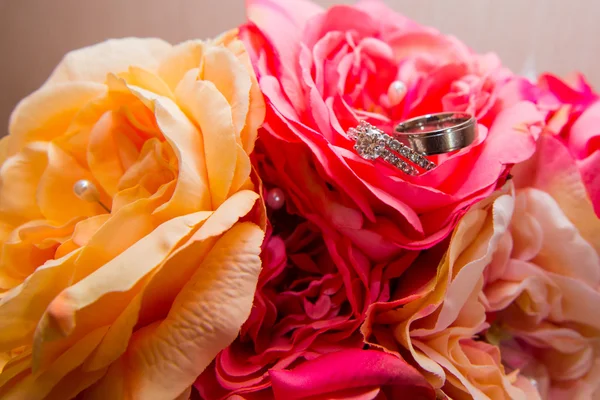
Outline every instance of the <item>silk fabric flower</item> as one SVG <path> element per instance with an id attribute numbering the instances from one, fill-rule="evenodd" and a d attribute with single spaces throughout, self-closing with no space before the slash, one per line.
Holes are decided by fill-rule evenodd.
<path id="1" fill-rule="evenodd" d="M 434 392 L 421 375 L 398 356 L 386 355 L 376 351 L 362 352 L 363 342 L 359 329 L 369 305 L 376 301 L 386 301 L 389 297 L 389 279 L 400 274 L 412 260 L 410 256 L 391 264 L 372 265 L 366 257 L 335 231 L 323 231 L 313 224 L 288 214 L 285 210 L 271 212 L 269 220 L 273 227 L 265 242 L 262 256 L 263 265 L 251 314 L 234 343 L 219 354 L 213 364 L 201 375 L 196 384 L 202 398 L 209 400 L 231 398 L 235 396 L 250 399 L 288 399 L 311 395 L 315 398 L 344 398 L 351 393 L 362 398 L 387 398 L 401 389 L 417 398 L 434 398 Z M 354 374 L 363 374 L 368 379 L 356 381 Z M 323 376 L 325 370 L 331 370 L 331 375 Z M 374 362 L 382 362 L 382 367 L 374 366 Z"/>
<path id="2" fill-rule="evenodd" d="M 595 210 L 596 215 L 600 217 L 600 144 L 600 97 L 593 90 L 582 75 L 575 75 L 564 80 L 549 74 L 541 76 L 538 82 L 537 105 L 544 111 L 548 112 L 546 132 L 556 135 L 569 150 L 571 155 L 575 160 Z"/>
<path id="3" fill-rule="evenodd" d="M 485 310 L 479 298 L 483 287 L 482 275 L 491 259 L 494 248 L 510 221 L 510 208 L 513 202 L 511 194 L 500 192 L 484 202 L 477 205 L 463 217 L 457 226 L 448 244 L 436 247 L 423 253 L 397 283 L 397 287 L 389 302 L 372 304 L 367 320 L 362 330 L 367 342 L 393 353 L 408 354 L 413 365 L 417 366 L 438 391 L 439 397 L 460 400 L 466 399 L 522 400 L 527 398 L 525 394 L 517 385 L 517 376 L 508 374 L 503 365 L 499 348 L 476 338 L 488 327 Z"/>
<path id="4" fill-rule="evenodd" d="M 595 310 L 600 301 L 600 221 L 596 217 L 577 164 L 567 147 L 556 137 L 547 133 L 540 138 L 535 156 L 513 170 L 517 191 L 500 192 L 468 212 L 458 225 L 438 269 L 432 249 L 425 253 L 407 273 L 390 302 L 373 304 L 363 331 L 371 343 L 396 352 L 410 351 L 414 362 L 426 375 L 431 383 L 453 399 L 591 399 L 600 395 L 600 321 Z M 428 267 L 433 278 L 425 281 L 414 278 L 412 272 L 421 276 Z"/>
<path id="5" fill-rule="evenodd" d="M 446 237 L 462 214 L 475 202 L 488 196 L 503 182 L 510 166 L 531 156 L 542 117 L 532 104 L 513 94 L 522 81 L 502 68 L 496 56 L 475 54 L 459 41 L 406 19 L 377 2 L 362 2 L 355 6 L 337 6 L 324 10 L 308 1 L 296 0 L 277 2 L 270 0 L 252 0 L 247 3 L 250 22 L 242 31 L 242 37 L 249 49 L 268 108 L 265 126 L 260 136 L 265 153 L 278 168 L 278 173 L 291 177 L 292 184 L 283 188 L 290 208 L 311 220 L 321 219 L 350 240 L 373 260 L 384 260 L 398 253 L 399 249 L 421 249 L 430 247 Z M 394 124 L 408 118 L 427 113 L 447 111 L 469 111 L 479 118 L 478 138 L 473 146 L 451 155 L 432 157 L 441 165 L 423 176 L 411 177 L 386 164 L 364 160 L 358 156 L 345 132 L 363 119 L 391 133 Z"/>
<path id="6" fill-rule="evenodd" d="M 596 216 L 584 181 L 581 176 L 581 164 L 572 157 L 572 152 L 559 137 L 546 133 L 540 140 L 535 157 L 514 171 L 518 188 L 511 225 L 499 242 L 493 258 L 485 273 L 484 303 L 494 322 L 496 330 L 505 341 L 500 343 L 508 365 L 517 368 L 534 380 L 543 399 L 592 399 L 600 396 L 600 321 L 596 308 L 600 302 L 600 221 Z"/>
<path id="7" fill-rule="evenodd" d="M 4 399 L 67 399 L 83 392 L 85 399 L 187 399 L 192 383 L 219 351 L 233 341 L 250 311 L 261 264 L 259 255 L 265 229 L 260 202 L 251 179 L 249 153 L 253 150 L 257 129 L 264 117 L 264 103 L 243 45 L 232 31 L 213 41 L 192 41 L 173 46 L 159 40 L 122 39 L 109 41 L 68 54 L 43 87 L 22 101 L 12 115 L 9 137 L 3 138 L 0 199 L 2 257 L 0 261 L 0 350 L 5 364 L 0 375 L 0 396 Z M 97 188 L 87 200 L 77 197 L 72 188 L 79 179 L 91 182 Z"/>

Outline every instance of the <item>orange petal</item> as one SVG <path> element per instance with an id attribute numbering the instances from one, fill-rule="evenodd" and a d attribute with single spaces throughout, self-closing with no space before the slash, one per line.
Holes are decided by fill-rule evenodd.
<path id="1" fill-rule="evenodd" d="M 152 138 L 144 143 L 138 158 L 127 170 L 120 178 L 117 188 L 120 192 L 126 189 L 140 185 L 149 193 L 154 193 L 164 184 L 176 179 L 178 173 L 176 166 L 172 166 L 166 158 L 163 151 L 168 145 L 156 138 Z"/>
<path id="2" fill-rule="evenodd" d="M 232 195 L 240 190 L 247 189 L 253 189 L 254 186 L 250 179 L 250 174 L 252 170 L 252 166 L 249 158 L 245 151 L 240 145 L 236 145 L 237 154 L 236 165 L 232 182 L 228 196 Z"/>
<path id="3" fill-rule="evenodd" d="M 249 315 L 260 268 L 260 249 L 264 234 L 258 226 L 248 222 L 237 224 L 220 238 L 197 271 L 177 297 L 166 319 L 161 322 L 135 332 L 128 353 L 127 383 L 134 398 L 147 399 L 157 399 L 174 398 L 193 383 L 196 378 L 209 364 L 219 351 L 231 343 L 237 335 L 242 324 Z"/>
<path id="4" fill-rule="evenodd" d="M 175 96 L 167 84 L 156 74 L 138 66 L 131 66 L 126 73 L 119 74 L 119 77 L 123 78 L 129 85 L 136 86 L 155 93 L 160 96 L 167 97 L 174 100 Z"/>
<path id="5" fill-rule="evenodd" d="M 77 261 L 72 283 L 80 281 L 129 248 L 134 244 L 154 230 L 162 221 L 152 216 L 153 212 L 171 196 L 172 188 L 167 185 L 153 196 L 140 199 L 123 207 L 111 216 L 90 239 Z"/>
<path id="6" fill-rule="evenodd" d="M 166 316 L 173 301 L 182 288 L 191 280 L 195 271 L 202 266 L 203 261 L 216 241 L 209 239 L 218 237 L 231 227 L 240 217 L 248 213 L 253 207 L 258 197 L 256 193 L 248 191 L 244 191 L 233 196 L 216 211 L 188 241 L 161 265 L 145 290 L 143 296 L 143 306 L 146 310 L 138 319 L 137 314 L 140 298 L 139 294 L 132 300 L 123 313 L 119 315 L 94 353 L 86 362 L 84 367 L 87 371 L 102 368 L 121 354 L 128 344 L 134 324 L 146 325 L 155 320 L 158 315 Z M 110 367 L 108 374 L 86 394 L 86 398 L 98 399 L 103 398 L 120 398 L 125 392 L 123 378 L 123 359 L 115 361 Z"/>
<path id="7" fill-rule="evenodd" d="M 232 120 L 236 136 L 241 144 L 240 134 L 245 125 L 250 103 L 250 91 L 252 84 L 250 76 L 252 70 L 248 70 L 245 65 L 240 62 L 234 53 L 224 47 L 211 46 L 206 49 L 203 60 L 202 79 L 213 83 L 216 88 L 224 97 L 231 108 Z"/>
<path id="8" fill-rule="evenodd" d="M 63 243 L 56 249 L 56 253 L 54 254 L 54 258 L 59 258 L 81 247 L 85 246 L 97 231 L 109 220 L 110 216 L 109 214 L 103 214 L 80 221 L 75 226 L 71 238 Z"/>
<path id="9" fill-rule="evenodd" d="M 94 352 L 85 363 L 82 368 L 86 371 L 93 371 L 102 370 L 108 367 L 120 357 L 126 350 L 133 331 L 134 327 L 138 322 L 138 316 L 142 300 L 142 294 L 141 290 L 129 303 L 124 310 L 109 327 L 107 332 L 102 341 Z"/>
<path id="10" fill-rule="evenodd" d="M 77 112 L 85 105 L 106 92 L 106 86 L 96 83 L 66 83 L 58 85 L 40 89 L 21 101 L 12 113 L 10 122 L 7 154 L 12 155 L 19 151 L 28 143 L 35 141 L 49 141 L 63 134 L 68 128 Z"/>
<path id="11" fill-rule="evenodd" d="M 111 197 L 116 194 L 118 185 L 121 178 L 130 165 L 125 165 L 122 155 L 126 158 L 136 160 L 138 153 L 137 149 L 124 131 L 124 129 L 132 130 L 119 122 L 114 113 L 108 111 L 95 123 L 89 134 L 89 140 L 86 153 L 87 159 L 87 164 L 96 181 L 100 184 L 102 189 Z"/>
<path id="12" fill-rule="evenodd" d="M 251 211 L 259 197 L 257 193 L 245 190 L 237 193 L 231 197 L 220 207 L 215 211 L 192 237 L 173 254 L 165 262 L 151 279 L 144 293 L 140 322 L 146 324 L 166 316 L 173 301 L 184 285 L 188 282 L 199 267 L 219 236 L 220 236 Z"/>
<path id="13" fill-rule="evenodd" d="M 73 51 L 67 54 L 55 69 L 45 84 L 47 86 L 63 82 L 88 81 L 103 83 L 108 73 L 118 73 L 127 71 L 130 66 L 138 66 L 152 71 L 156 70 L 163 57 L 171 50 L 172 46 L 163 40 L 151 38 L 147 39 L 133 38 L 126 38 L 122 39 L 114 39 Z"/>
<path id="14" fill-rule="evenodd" d="M 44 220 L 35 220 L 18 227 L 3 244 L 0 256 L 0 288 L 8 289 L 16 286 L 29 276 L 39 267 L 49 260 L 56 259 L 55 251 L 59 245 L 70 237 L 78 220 L 73 220 L 62 226 L 55 226 Z M 7 286 L 12 279 L 16 284 Z"/>
<path id="15" fill-rule="evenodd" d="M 34 338 L 34 366 L 44 366 L 53 360 L 67 348 L 83 333 L 102 326 L 111 324 L 128 305 L 143 285 L 143 280 L 175 249 L 191 235 L 210 214 L 209 212 L 199 212 L 170 220 L 164 223 L 120 254 L 89 275 L 61 292 L 50 304 L 40 322 Z"/>
<path id="16" fill-rule="evenodd" d="M 73 189 L 75 183 L 82 179 L 93 181 L 93 177 L 88 170 L 84 168 L 72 157 L 52 142 L 48 149 L 48 166 L 45 170 L 40 181 L 37 196 L 39 207 L 45 218 L 59 224 L 64 224 L 77 217 L 89 217 L 106 212 L 101 205 L 95 202 L 88 202 L 77 197 Z M 100 199 L 107 203 L 102 195 Z"/>
<path id="17" fill-rule="evenodd" d="M 23 377 L 13 386 L 9 388 L 7 392 L 3 393 L 0 387 L 0 394 L 3 399 L 19 400 L 26 399 L 44 399 L 63 378 L 80 366 L 83 362 L 99 343 L 106 331 L 106 326 L 88 334 L 59 356 L 47 369 L 31 373 Z"/>
<path id="18" fill-rule="evenodd" d="M 125 391 L 125 384 L 124 380 L 126 367 L 124 364 L 123 358 L 121 358 L 111 364 L 106 373 L 98 382 L 88 388 L 85 392 L 80 395 L 83 400 L 102 400 L 111 399 L 120 400 L 129 399 Z"/>
<path id="19" fill-rule="evenodd" d="M 37 325 L 47 306 L 63 289 L 69 285 L 73 272 L 75 260 L 81 251 L 75 251 L 60 259 L 48 261 L 31 275 L 19 286 L 6 293 L 0 301 L 0 352 L 9 351 L 20 346 L 30 345 Z"/>
<path id="20" fill-rule="evenodd" d="M 112 212 L 115 213 L 124 207 L 139 200 L 151 197 L 153 195 L 142 186 L 138 184 L 132 187 L 125 189 L 121 190 L 117 193 L 113 199 Z M 164 186 L 170 186 L 174 187 L 175 183 L 171 182 Z"/>
<path id="21" fill-rule="evenodd" d="M 220 236 L 253 208 L 258 195 L 254 192 L 246 191 L 235 195 L 209 217 L 195 233 L 157 268 L 153 271 L 147 285 L 139 291 L 126 307 L 124 311 L 116 318 L 102 342 L 94 354 L 86 363 L 85 368 L 91 370 L 103 368 L 116 359 L 124 352 L 131 336 L 134 325 L 139 324 L 144 325 L 166 315 L 173 300 L 199 267 L 215 241 L 208 239 Z M 138 318 L 139 307 L 143 307 L 146 311 Z M 143 306 L 140 305 L 143 298 Z"/>
<path id="22" fill-rule="evenodd" d="M 171 51 L 165 56 L 160 65 L 158 71 L 160 77 L 170 88 L 174 92 L 177 86 L 187 72 L 192 69 L 199 68 L 203 56 L 205 43 L 198 41 L 187 41 L 173 47 Z"/>
<path id="23" fill-rule="evenodd" d="M 47 154 L 47 143 L 36 142 L 31 144 L 24 148 L 21 152 L 10 158 L 1 166 L 0 173 L 0 214 L 5 222 L 17 225 L 35 219 L 41 219 L 42 215 L 36 201 L 36 196 L 37 188 L 48 161 Z"/>
<path id="24" fill-rule="evenodd" d="M 225 201 L 229 192 L 232 182 L 236 165 L 237 154 L 235 150 L 236 138 L 230 107 L 226 99 L 211 81 L 196 81 L 195 75 L 192 70 L 184 78 L 177 87 L 176 92 L 178 103 L 187 114 L 191 116 L 201 131 L 204 145 L 204 156 L 213 209 L 215 209 Z"/>
<path id="25" fill-rule="evenodd" d="M 175 191 L 170 200 L 156 211 L 156 216 L 165 220 L 182 215 L 204 210 L 210 210 L 210 193 L 208 189 L 208 184 L 205 161 L 203 156 L 204 150 L 200 134 L 194 125 L 172 100 L 133 86 L 128 89 L 154 111 L 159 128 L 175 153 L 178 160 L 179 172 Z M 201 107 L 210 107 L 202 103 Z M 118 81 L 112 84 L 117 85 Z M 227 153 L 232 153 L 228 149 Z"/>
<path id="26" fill-rule="evenodd" d="M 265 117 L 266 109 L 265 102 L 256 77 L 253 71 L 253 67 L 249 56 L 242 42 L 236 39 L 226 38 L 227 33 L 223 36 L 227 42 L 226 47 L 233 52 L 246 68 L 249 73 L 251 84 L 249 96 L 250 100 L 249 107 L 244 128 L 241 133 L 241 139 L 244 150 L 247 154 L 251 154 L 253 150 L 257 135 L 258 129 L 263 122 Z M 229 32 L 229 36 L 237 34 L 237 30 Z"/>
<path id="27" fill-rule="evenodd" d="M 53 388 L 49 394 L 44 397 L 44 400 L 55 400 L 74 399 L 83 391 L 97 382 L 106 374 L 107 368 L 90 372 L 84 370 L 80 367 L 67 374 Z"/>
<path id="28" fill-rule="evenodd" d="M 30 348 L 27 348 L 19 354 L 15 355 L 13 352 L 3 353 L 10 356 L 11 358 L 3 367 L 0 374 L 0 393 L 7 390 L 8 387 L 16 383 L 22 376 L 22 374 L 26 374 L 29 369 L 30 371 L 32 357 Z"/>

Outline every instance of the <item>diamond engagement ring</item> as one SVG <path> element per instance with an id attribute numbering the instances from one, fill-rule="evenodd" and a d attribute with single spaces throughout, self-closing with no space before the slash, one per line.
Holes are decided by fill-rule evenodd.
<path id="1" fill-rule="evenodd" d="M 361 121 L 358 127 L 349 129 L 348 136 L 355 141 L 354 148 L 361 157 L 368 160 L 382 159 L 409 175 L 419 175 L 419 169 L 427 171 L 433 169 L 436 165 L 421 154 L 402 143 L 398 140 L 371 125 L 365 121 Z"/>
<path id="2" fill-rule="evenodd" d="M 397 139 L 417 152 L 424 155 L 431 155 L 447 153 L 469 146 L 476 138 L 477 125 L 476 120 L 473 116 L 467 113 L 457 112 L 447 112 L 443 113 L 431 114 L 410 119 L 399 124 L 395 129 L 397 135 Z"/>

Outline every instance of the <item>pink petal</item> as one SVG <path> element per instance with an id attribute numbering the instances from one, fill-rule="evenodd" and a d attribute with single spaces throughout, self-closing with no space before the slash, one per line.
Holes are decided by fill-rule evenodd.
<path id="1" fill-rule="evenodd" d="M 590 148 L 597 137 L 600 136 L 600 100 L 587 109 L 575 122 L 572 127 L 568 139 L 568 145 L 569 149 L 576 158 L 579 159 L 585 158 L 594 149 Z"/>
<path id="2" fill-rule="evenodd" d="M 392 398 L 401 398 L 420 399 L 435 399 L 435 392 L 422 375 L 400 358 L 386 353 L 376 351 L 352 349 L 328 354 L 302 364 L 290 370 L 269 370 L 276 399 L 282 399 L 291 400 L 327 394 L 335 395 L 338 391 L 356 388 L 374 389 L 380 387 L 387 387 L 396 395 Z"/>

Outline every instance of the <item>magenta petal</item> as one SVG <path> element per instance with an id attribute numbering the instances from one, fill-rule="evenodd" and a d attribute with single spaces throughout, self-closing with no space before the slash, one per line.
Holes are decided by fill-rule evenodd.
<path id="1" fill-rule="evenodd" d="M 389 392 L 392 398 L 405 398 L 413 400 L 422 399 L 435 399 L 435 391 L 419 372 L 400 358 L 380 351 L 351 349 L 325 355 L 304 363 L 290 370 L 273 370 L 269 371 L 276 399 L 284 399 L 289 400 L 329 394 L 335 395 L 336 392 L 359 388 L 370 389 L 380 388 L 385 392 Z"/>
<path id="2" fill-rule="evenodd" d="M 591 90 L 588 84 L 580 79 L 575 88 L 570 86 L 559 78 L 550 74 L 545 74 L 540 76 L 538 86 L 544 90 L 552 93 L 559 105 L 563 103 L 572 104 L 588 104 L 596 99 L 597 97 Z"/>

